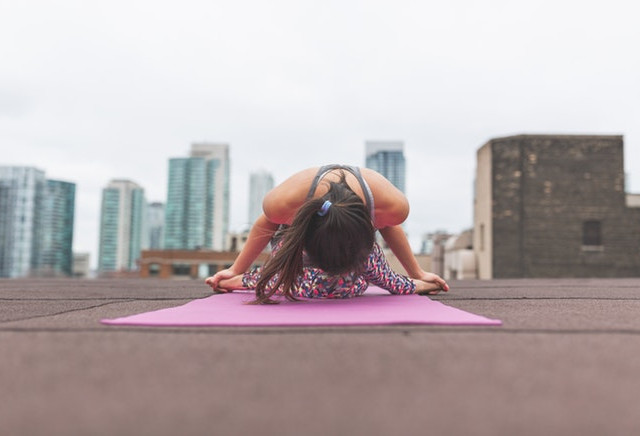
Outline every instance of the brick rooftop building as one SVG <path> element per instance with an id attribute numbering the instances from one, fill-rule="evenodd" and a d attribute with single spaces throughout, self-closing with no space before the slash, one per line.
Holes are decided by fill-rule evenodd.
<path id="1" fill-rule="evenodd" d="M 474 250 L 477 257 L 479 278 L 555 277 L 640 277 L 640 208 L 636 197 L 625 192 L 622 136 L 520 135 L 493 139 L 478 149 L 474 207 Z"/>
<path id="2" fill-rule="evenodd" d="M 234 252 L 226 251 L 220 252 L 209 250 L 146 250 L 141 252 L 141 257 L 138 263 L 140 268 L 139 276 L 145 278 L 155 277 L 164 279 L 173 278 L 190 278 L 195 279 L 208 277 L 225 268 L 229 268 L 233 263 L 239 252 Z M 254 265 L 261 265 L 265 263 L 268 258 L 269 254 L 265 252 L 260 254 L 256 260 Z"/>

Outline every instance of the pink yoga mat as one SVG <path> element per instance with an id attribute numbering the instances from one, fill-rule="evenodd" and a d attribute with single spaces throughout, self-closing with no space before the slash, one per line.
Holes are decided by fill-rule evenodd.
<path id="1" fill-rule="evenodd" d="M 363 296 L 349 299 L 306 299 L 299 302 L 290 302 L 283 299 L 279 305 L 249 305 L 245 303 L 253 299 L 252 292 L 238 291 L 227 294 L 213 295 L 209 297 L 192 301 L 184 305 L 120 318 L 102 320 L 102 324 L 117 325 L 159 326 L 329 326 L 405 324 L 460 325 L 501 325 L 501 321 L 487 318 L 454 308 L 418 295 L 393 295 L 372 285 Z"/>

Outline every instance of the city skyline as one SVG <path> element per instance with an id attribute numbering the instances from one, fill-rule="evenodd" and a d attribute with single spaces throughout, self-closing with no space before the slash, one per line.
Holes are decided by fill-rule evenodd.
<path id="1" fill-rule="evenodd" d="M 399 152 L 401 155 L 404 151 L 404 142 L 396 140 L 390 141 L 374 141 L 368 140 L 362 142 L 365 158 L 380 151 L 388 152 L 389 150 Z M 151 201 L 144 196 L 145 188 L 127 179 L 112 179 L 110 184 L 122 182 L 130 183 L 137 186 L 137 189 L 141 190 L 145 207 L 144 211 L 139 212 L 149 219 L 152 206 L 164 208 L 168 197 L 168 188 L 170 181 L 165 184 L 167 188 L 164 198 L 165 202 Z M 174 159 L 181 160 L 188 160 L 198 156 L 203 157 L 207 155 L 207 144 L 212 144 L 221 145 L 226 148 L 224 153 L 229 154 L 233 149 L 232 145 L 203 141 L 191 143 L 191 156 L 186 158 L 168 158 L 169 162 Z M 448 229 L 434 228 L 418 228 L 414 234 L 409 234 L 414 252 L 420 252 L 424 244 L 424 235 L 428 232 L 437 232 L 448 231 Z M 101 271 L 100 262 L 100 239 L 98 242 L 98 249 L 94 254 L 91 250 L 85 251 L 90 254 L 90 265 L 97 270 Z M 252 197 L 251 188 L 248 193 L 245 199 L 247 201 L 238 200 L 234 202 L 229 202 L 228 206 L 232 209 L 237 206 L 242 205 L 246 206 L 246 210 L 252 210 Z M 145 227 L 143 231 L 146 232 L 137 244 L 142 249 L 148 249 L 153 236 L 150 228 Z M 249 219 L 236 228 L 232 228 L 227 231 L 231 232 L 241 232 L 247 230 L 252 223 Z M 263 168 L 251 173 L 250 176 L 258 175 L 262 177 L 268 175 L 273 179 L 270 172 Z M 453 233 L 459 233 L 473 227 L 473 220 L 468 226 L 461 228 Z M 131 257 L 129 267 L 123 269 L 135 269 L 135 260 Z M 63 181 L 58 181 L 50 180 L 53 182 L 75 185 L 74 183 Z M 162 233 L 164 234 L 167 222 L 163 222 Z M 46 172 L 37 168 L 31 167 L 37 172 L 45 173 Z M 74 249 L 72 253 L 83 253 L 83 251 Z M 164 247 L 164 239 L 162 242 L 163 248 L 171 248 L 169 247 Z M 363 164 L 358 166 L 366 166 Z M 194 246 L 202 246 L 197 244 Z"/>
<path id="2" fill-rule="evenodd" d="M 300 169 L 332 162 L 363 166 L 363 141 L 401 139 L 405 145 L 407 195 L 412 208 L 406 226 L 416 250 L 422 233 L 443 230 L 455 233 L 471 226 L 476 150 L 489 139 L 520 134 L 624 134 L 625 160 L 629 192 L 640 192 L 640 58 L 636 54 L 640 31 L 635 22 L 640 4 L 619 0 L 602 3 L 587 0 L 506 2 L 502 0 L 445 2 L 329 1 L 321 3 L 285 0 L 273 4 L 257 1 L 160 3 L 142 0 L 135 5 L 119 0 L 103 4 L 31 1 L 3 3 L 0 25 L 3 67 L 0 73 L 0 154 L 3 165 L 32 166 L 46 170 L 49 177 L 77 183 L 75 251 L 92 253 L 92 264 L 96 262 L 101 188 L 111 178 L 133 178 L 144 188 L 150 201 L 164 201 L 169 158 L 186 155 L 190 142 L 217 141 L 231 144 L 230 230 L 243 230 L 248 224 L 248 174 L 262 167 L 272 171 L 276 184 Z"/>

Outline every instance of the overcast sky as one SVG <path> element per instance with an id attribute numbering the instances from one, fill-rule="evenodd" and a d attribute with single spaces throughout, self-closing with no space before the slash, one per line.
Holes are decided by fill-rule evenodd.
<path id="1" fill-rule="evenodd" d="M 247 224 L 249 171 L 265 168 L 273 173 L 277 184 L 297 170 L 326 163 L 364 164 L 365 140 L 404 140 L 407 163 L 407 192 L 412 210 L 406 226 L 415 248 L 422 234 L 439 229 L 458 232 L 471 226 L 475 151 L 490 138 L 524 133 L 623 134 L 625 142 L 625 169 L 629 176 L 628 191 L 640 192 L 640 6 L 632 0 L 441 1 L 265 0 L 198 1 L 120 0 L 0 0 L 0 165 L 27 165 L 45 170 L 48 177 L 77 183 L 75 250 L 91 252 L 96 264 L 101 189 L 113 178 L 128 178 L 143 186 L 150 201 L 166 201 L 168 158 L 186 156 L 193 141 L 229 142 L 232 162 L 231 229 L 240 230 Z"/>

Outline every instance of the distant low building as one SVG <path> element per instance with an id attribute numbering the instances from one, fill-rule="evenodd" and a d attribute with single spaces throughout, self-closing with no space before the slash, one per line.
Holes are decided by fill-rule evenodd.
<path id="1" fill-rule="evenodd" d="M 431 266 L 428 271 L 430 271 L 443 277 L 444 273 L 445 249 L 445 245 L 448 239 L 454 235 L 442 230 L 441 230 L 423 235 L 421 246 L 421 254 L 429 254 Z"/>
<path id="2" fill-rule="evenodd" d="M 90 277 L 90 254 L 84 252 L 80 253 L 76 252 L 73 255 L 73 277 L 80 278 L 86 278 Z"/>
<path id="3" fill-rule="evenodd" d="M 140 277 L 147 278 L 180 279 L 200 279 L 208 277 L 223 269 L 228 268 L 233 264 L 243 246 L 247 233 L 230 235 L 230 244 L 236 244 L 237 251 L 215 251 L 203 249 L 199 250 L 143 250 L 139 261 Z M 385 255 L 391 268 L 398 273 L 407 275 L 400 262 L 390 250 L 385 250 Z M 427 271 L 432 271 L 431 256 L 426 254 L 415 254 L 416 259 L 421 268 Z M 270 254 L 267 249 L 259 255 L 252 266 L 261 266 L 269 259 Z M 233 243 L 233 237 L 238 238 Z"/>
<path id="4" fill-rule="evenodd" d="M 538 135 L 520 135 L 491 140 L 478 150 L 474 211 L 474 249 L 478 264 L 478 274 L 480 279 L 534 277 L 640 277 L 640 198 L 624 191 L 623 136 Z"/>
<path id="5" fill-rule="evenodd" d="M 228 233 L 227 236 L 226 246 L 229 247 L 229 251 L 236 252 L 240 252 L 244 247 L 248 239 L 249 231 L 234 233 Z M 268 245 L 266 249 L 270 248 Z"/>
<path id="6" fill-rule="evenodd" d="M 383 249 L 384 253 L 388 263 L 391 269 L 396 272 L 403 275 L 407 275 L 406 271 L 400 262 L 390 249 Z M 432 257 L 430 254 L 418 253 L 413 255 L 418 263 L 418 264 L 424 271 L 433 272 Z"/>
<path id="7" fill-rule="evenodd" d="M 626 199 L 626 206 L 630 208 L 640 208 L 640 194 L 627 194 Z"/>
<path id="8" fill-rule="evenodd" d="M 473 230 L 466 230 L 460 234 L 448 238 L 444 246 L 444 258 L 443 277 L 447 280 L 465 280 L 477 278 L 477 263 L 473 248 Z"/>
<path id="9" fill-rule="evenodd" d="M 210 276 L 223 269 L 230 267 L 238 255 L 238 251 L 185 250 L 144 250 L 139 261 L 140 277 L 149 278 L 153 277 L 167 279 L 175 279 L 184 278 L 201 279 Z M 262 265 L 268 258 L 268 253 L 261 253 L 253 265 Z"/>

